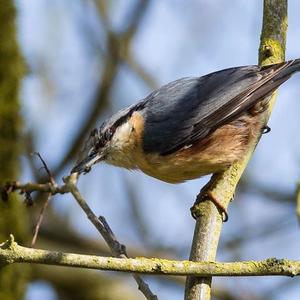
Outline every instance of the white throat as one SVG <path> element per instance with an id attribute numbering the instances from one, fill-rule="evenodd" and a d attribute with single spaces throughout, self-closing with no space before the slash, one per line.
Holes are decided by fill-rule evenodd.
<path id="1" fill-rule="evenodd" d="M 134 128 L 130 122 L 126 122 L 118 127 L 115 132 L 110 143 L 106 158 L 106 162 L 113 165 L 129 169 L 135 169 L 136 165 L 134 159 L 135 144 L 134 135 Z"/>

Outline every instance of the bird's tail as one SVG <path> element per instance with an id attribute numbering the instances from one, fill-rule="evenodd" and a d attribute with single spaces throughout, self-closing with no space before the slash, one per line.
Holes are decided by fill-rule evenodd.
<path id="1" fill-rule="evenodd" d="M 278 66 L 282 66 L 277 74 L 277 75 L 274 76 L 273 81 L 279 80 L 280 81 L 286 81 L 291 76 L 295 73 L 300 71 L 300 58 L 293 60 L 278 64 Z M 271 66 L 269 67 L 272 67 L 272 64 Z M 275 65 L 273 65 L 273 66 L 277 66 Z M 267 69 L 268 67 L 268 66 L 266 67 Z"/>
<path id="2" fill-rule="evenodd" d="M 291 73 L 294 73 L 300 71 L 300 58 L 297 59 L 289 61 L 291 62 L 291 64 L 288 68 L 288 71 L 289 69 Z"/>
<path id="3" fill-rule="evenodd" d="M 262 80 L 262 84 L 252 92 L 252 99 L 259 99 L 268 95 L 274 91 L 282 84 L 288 80 L 292 75 L 300 70 L 300 59 L 296 59 L 281 63 L 269 65 L 261 68 L 261 71 L 267 73 L 266 77 Z"/>

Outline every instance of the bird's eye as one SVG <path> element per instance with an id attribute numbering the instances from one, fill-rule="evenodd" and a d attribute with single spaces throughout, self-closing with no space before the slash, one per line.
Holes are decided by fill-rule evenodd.
<path id="1" fill-rule="evenodd" d="M 99 149 L 105 146 L 106 143 L 111 140 L 112 137 L 115 131 L 115 128 L 112 127 L 103 132 L 96 137 L 95 136 L 95 141 L 94 145 L 95 148 Z"/>
<path id="2" fill-rule="evenodd" d="M 105 132 L 105 136 L 106 140 L 110 140 L 112 137 L 115 131 L 114 128 L 110 128 L 106 130 L 108 131 Z"/>
<path id="3" fill-rule="evenodd" d="M 102 137 L 99 139 L 98 139 L 95 145 L 96 150 L 97 149 L 100 149 L 104 146 L 106 142 L 104 138 Z"/>

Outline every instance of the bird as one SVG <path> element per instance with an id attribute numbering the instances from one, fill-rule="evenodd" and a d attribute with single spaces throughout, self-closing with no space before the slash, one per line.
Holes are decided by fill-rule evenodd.
<path id="1" fill-rule="evenodd" d="M 103 122 L 100 128 L 92 130 L 83 147 L 80 158 L 70 173 L 88 173 L 94 165 L 100 162 L 105 162 L 111 165 L 132 170 L 140 170 L 150 176 L 165 182 L 175 184 L 194 179 L 211 174 L 215 175 L 221 173 L 234 163 L 240 160 L 248 149 L 249 144 L 259 137 L 262 132 L 269 131 L 269 127 L 265 123 L 265 114 L 268 108 L 273 92 L 296 72 L 300 71 L 300 59 L 264 66 L 253 65 L 228 68 L 199 77 L 185 77 L 166 84 L 151 93 L 139 102 L 119 111 Z M 227 218 L 227 212 L 216 199 L 211 199 Z M 205 195 L 205 188 L 203 193 L 198 195 L 196 202 L 201 201 Z"/>

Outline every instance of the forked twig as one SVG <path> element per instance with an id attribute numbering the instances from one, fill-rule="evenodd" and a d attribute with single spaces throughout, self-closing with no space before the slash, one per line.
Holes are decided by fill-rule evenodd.
<path id="1" fill-rule="evenodd" d="M 80 193 L 76 185 L 77 180 L 77 176 L 78 175 L 74 174 L 70 176 L 63 179 L 66 185 L 68 185 L 73 196 L 77 202 L 86 214 L 88 218 L 93 224 L 102 236 L 111 250 L 113 254 L 117 257 L 122 258 L 128 258 L 125 245 L 121 244 L 117 239 L 112 230 L 103 216 L 97 217 L 93 212 L 85 200 Z M 147 283 L 142 279 L 140 275 L 132 274 L 133 277 L 137 283 L 139 289 L 145 296 L 149 300 L 158 300 L 157 296 L 152 293 Z"/>
<path id="2" fill-rule="evenodd" d="M 73 175 L 63 178 L 65 184 L 61 185 L 57 185 L 54 181 L 43 184 L 31 183 L 22 184 L 18 182 L 14 182 L 6 184 L 4 188 L 6 193 L 12 192 L 18 190 L 22 193 L 31 193 L 36 191 L 46 193 L 52 196 L 56 194 L 60 194 L 71 193 L 77 202 L 83 210 L 89 219 L 99 232 L 111 250 L 114 256 L 121 258 L 128 258 L 126 251 L 126 247 L 118 241 L 115 235 L 106 220 L 103 216 L 97 217 L 91 209 L 85 200 L 80 193 L 76 185 L 78 177 L 78 174 L 71 174 Z M 152 293 L 148 285 L 144 281 L 140 275 L 136 274 L 131 274 L 137 283 L 139 289 L 144 295 L 148 300 L 158 300 L 157 296 Z M 39 225 L 42 222 L 38 222 Z"/>
<path id="3" fill-rule="evenodd" d="M 52 195 L 53 194 L 49 193 L 48 192 L 46 200 L 42 207 L 39 215 L 38 220 L 36 224 L 33 237 L 31 243 L 31 247 L 34 247 L 38 236 L 40 227 L 42 223 L 46 209 L 51 199 Z M 33 153 L 38 156 L 38 157 L 42 163 L 45 170 L 49 178 L 50 183 L 54 185 L 56 185 L 55 179 L 54 178 L 51 172 L 46 163 L 38 151 Z"/>

